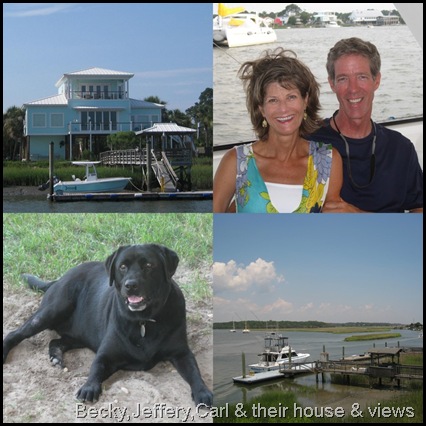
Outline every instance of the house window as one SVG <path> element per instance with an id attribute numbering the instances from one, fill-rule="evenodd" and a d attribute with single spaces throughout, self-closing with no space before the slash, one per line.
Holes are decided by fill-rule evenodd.
<path id="1" fill-rule="evenodd" d="M 95 124 L 94 128 L 97 130 L 102 130 L 102 126 L 101 128 L 102 122 L 102 112 L 100 111 L 96 111 L 95 118 Z"/>
<path id="2" fill-rule="evenodd" d="M 64 115 L 61 113 L 52 113 L 50 117 L 51 121 L 51 127 L 58 127 L 63 128 L 64 126 Z"/>
<path id="3" fill-rule="evenodd" d="M 34 113 L 33 116 L 33 127 L 46 127 L 46 114 L 40 113 Z"/>
<path id="4" fill-rule="evenodd" d="M 108 130 L 117 130 L 117 111 L 82 111 L 81 114 L 82 131 L 89 130 Z"/>

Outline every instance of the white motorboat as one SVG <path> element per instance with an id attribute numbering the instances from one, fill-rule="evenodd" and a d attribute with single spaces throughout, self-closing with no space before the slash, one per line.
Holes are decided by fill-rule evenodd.
<path id="1" fill-rule="evenodd" d="M 264 19 L 259 17 L 257 13 L 243 13 L 244 7 L 232 8 L 227 7 L 222 3 L 218 3 L 218 15 L 213 20 L 213 45 L 229 47 L 237 47 L 255 45 L 275 42 L 277 39 L 276 31 L 270 27 L 272 20 L 269 18 Z"/>
<path id="2" fill-rule="evenodd" d="M 61 181 L 61 180 L 54 184 L 53 189 L 56 194 L 60 195 L 64 193 L 99 193 L 118 192 L 123 191 L 127 184 L 131 181 L 131 177 L 122 177 L 98 178 L 95 165 L 100 163 L 100 161 L 75 161 L 71 164 L 86 167 L 86 174 L 83 180 L 73 177 L 73 181 Z"/>
<path id="3" fill-rule="evenodd" d="M 307 353 L 300 353 L 294 350 L 288 343 L 288 338 L 281 335 L 273 334 L 268 333 L 264 339 L 264 348 L 261 354 L 259 354 L 260 359 L 257 363 L 249 365 L 250 369 L 255 373 L 279 370 L 284 364 L 295 363 L 301 364 L 311 355 Z"/>
<path id="4" fill-rule="evenodd" d="M 327 28 L 340 28 L 340 26 L 336 21 L 332 21 L 325 24 L 326 29 Z"/>

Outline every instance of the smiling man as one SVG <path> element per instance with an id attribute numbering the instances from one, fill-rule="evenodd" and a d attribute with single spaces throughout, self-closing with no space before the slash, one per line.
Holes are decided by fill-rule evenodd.
<path id="1" fill-rule="evenodd" d="M 329 51 L 326 65 L 329 83 L 339 102 L 339 108 L 330 119 L 324 120 L 324 125 L 312 136 L 313 140 L 331 144 L 340 152 L 343 162 L 343 184 L 341 192 L 341 201 L 333 200 L 324 204 L 323 212 L 378 212 L 423 212 L 423 175 L 413 143 L 400 133 L 375 123 L 371 120 L 375 91 L 380 87 L 381 75 L 380 71 L 381 63 L 380 55 L 375 45 L 354 37 L 341 40 Z"/>

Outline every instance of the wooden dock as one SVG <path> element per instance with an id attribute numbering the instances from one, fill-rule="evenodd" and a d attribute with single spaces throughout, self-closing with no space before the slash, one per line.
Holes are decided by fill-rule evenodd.
<path id="1" fill-rule="evenodd" d="M 300 374 L 315 374 L 318 383 L 320 374 L 323 382 L 325 379 L 325 374 L 338 375 L 343 376 L 347 384 L 350 384 L 350 376 L 364 376 L 368 378 L 371 388 L 376 380 L 382 386 L 382 380 L 387 379 L 392 384 L 400 388 L 401 380 L 423 380 L 423 366 L 402 365 L 399 361 L 399 355 L 404 349 L 398 347 L 394 348 L 384 348 L 380 349 L 372 348 L 368 351 L 369 356 L 356 357 L 352 359 L 334 360 L 329 360 L 326 353 L 322 353 L 322 360 L 318 361 L 303 363 L 285 363 L 280 366 L 279 370 L 275 370 L 257 373 L 252 372 L 233 378 L 234 383 L 253 384 L 269 380 L 293 377 Z M 384 358 L 391 359 L 386 361 L 382 361 Z"/>
<path id="2" fill-rule="evenodd" d="M 250 372 L 244 376 L 233 377 L 233 381 L 236 383 L 253 384 L 265 381 L 270 380 L 293 377 L 299 374 L 315 373 L 316 363 L 316 362 L 309 363 L 286 363 L 281 366 L 278 370 L 274 370 L 256 373 Z"/>
<path id="3" fill-rule="evenodd" d="M 213 196 L 213 191 L 188 191 L 186 192 L 131 192 L 109 193 L 65 193 L 60 195 L 55 193 L 47 196 L 50 201 L 60 202 L 81 201 L 132 201 L 136 200 L 141 201 L 176 200 L 212 200 Z"/>

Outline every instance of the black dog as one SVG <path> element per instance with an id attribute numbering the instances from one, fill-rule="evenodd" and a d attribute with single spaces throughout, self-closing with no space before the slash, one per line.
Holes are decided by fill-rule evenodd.
<path id="1" fill-rule="evenodd" d="M 11 349 L 25 339 L 47 329 L 55 330 L 61 337 L 50 342 L 49 353 L 52 362 L 63 367 L 63 355 L 67 350 L 88 347 L 96 353 L 87 381 L 77 393 L 77 399 L 84 401 L 96 401 L 101 393 L 101 383 L 119 369 L 136 370 L 149 370 L 161 361 L 171 361 L 180 374 L 190 385 L 195 405 L 202 404 L 212 407 L 212 394 L 203 381 L 195 358 L 187 343 L 185 301 L 182 292 L 172 278 L 179 262 L 178 255 L 173 251 L 156 243 L 121 247 L 104 262 L 88 262 L 71 269 L 58 280 L 46 283 L 31 275 L 24 275 L 31 288 L 45 291 L 40 307 L 36 313 L 19 328 L 6 336 L 3 343 L 3 363 Z"/>

